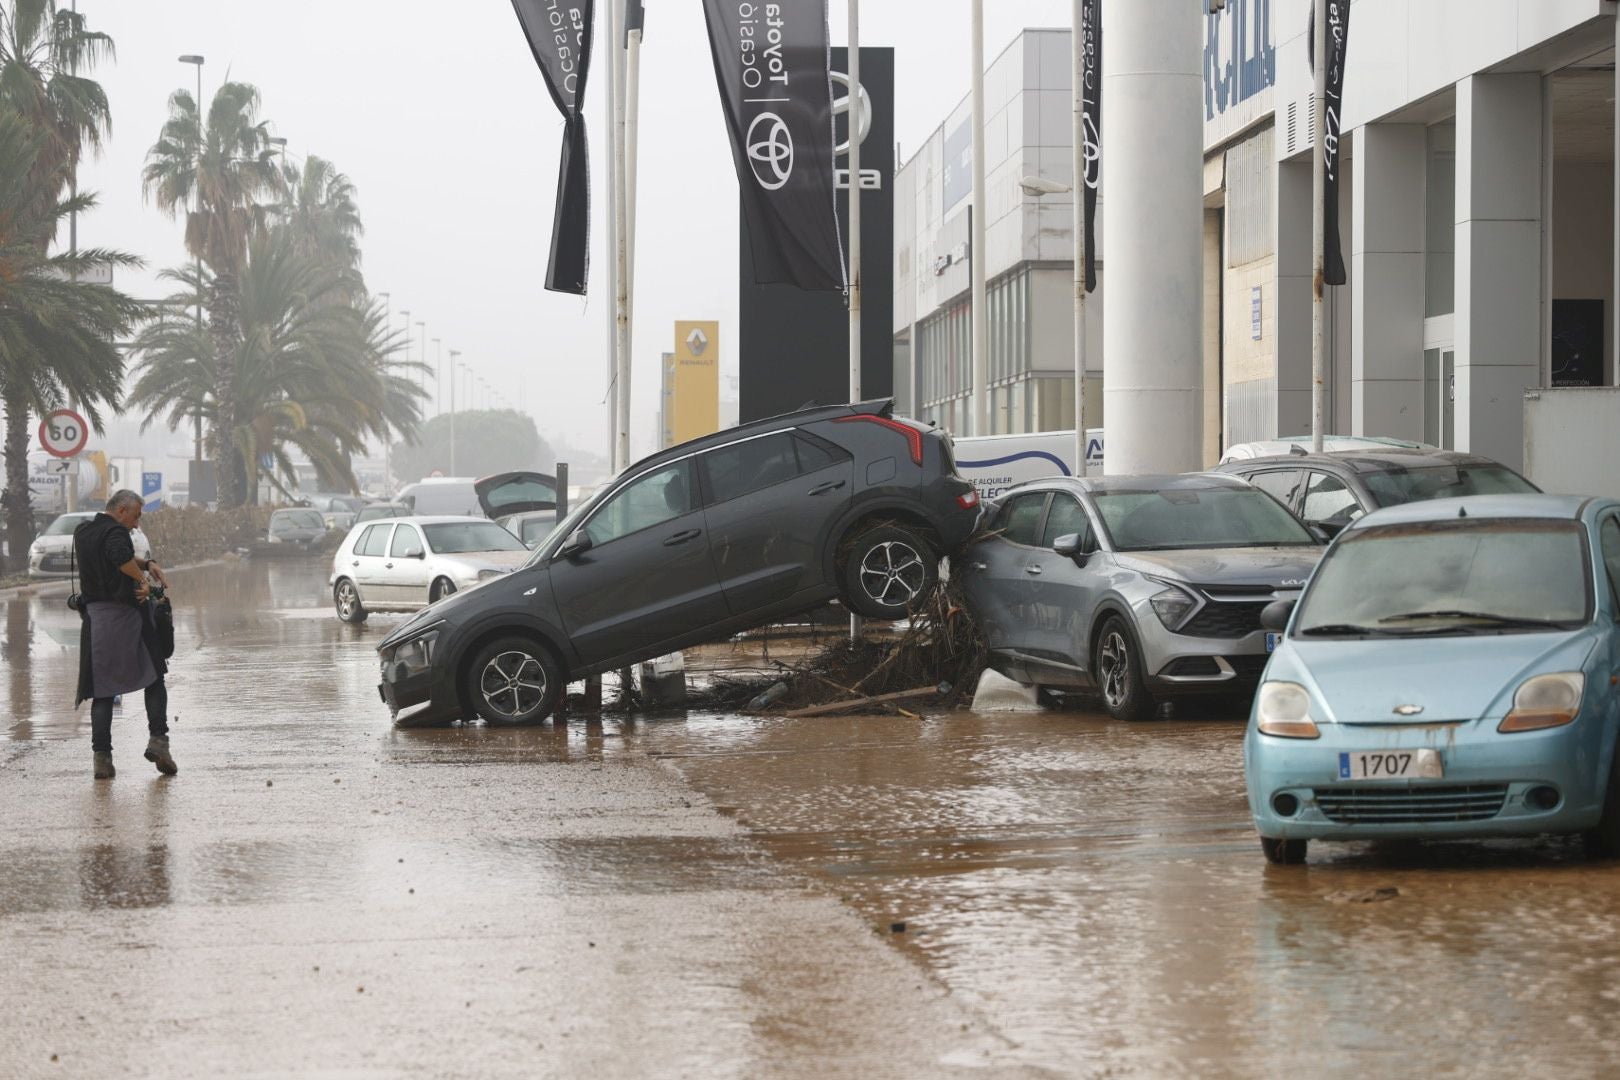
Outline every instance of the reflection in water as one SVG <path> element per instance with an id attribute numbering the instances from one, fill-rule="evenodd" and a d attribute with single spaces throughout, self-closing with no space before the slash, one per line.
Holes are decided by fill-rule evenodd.
<path id="1" fill-rule="evenodd" d="M 85 909 L 110 908 L 148 908 L 170 904 L 169 850 L 166 844 L 154 843 L 142 849 L 130 849 L 108 844 L 90 847 L 82 853 L 79 866 L 80 902 Z"/>
<path id="2" fill-rule="evenodd" d="M 33 713 L 32 667 L 31 661 L 32 633 L 28 598 L 21 596 L 12 596 L 7 603 L 4 655 L 13 725 L 11 734 L 14 739 L 27 740 L 33 737 L 31 720 Z"/>

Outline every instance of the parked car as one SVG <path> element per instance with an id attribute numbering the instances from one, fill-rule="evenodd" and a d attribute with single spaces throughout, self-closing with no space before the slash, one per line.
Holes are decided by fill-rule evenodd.
<path id="1" fill-rule="evenodd" d="M 81 511 L 58 515 L 32 543 L 29 549 L 28 576 L 37 578 L 70 577 L 75 567 L 75 561 L 72 557 L 73 531 L 81 524 L 96 517 L 95 511 Z M 131 534 L 137 557 L 144 560 L 152 558 L 150 543 L 142 530 L 135 528 Z"/>
<path id="2" fill-rule="evenodd" d="M 487 519 L 463 516 L 412 516 L 357 525 L 337 548 L 329 582 L 338 616 L 345 622 L 363 622 L 372 611 L 414 611 L 458 592 L 508 573 L 528 559 L 528 550 L 509 532 Z"/>
<path id="3" fill-rule="evenodd" d="M 512 514 L 498 518 L 497 523 L 517 537 L 530 549 L 537 547 L 557 526 L 558 520 L 555 509 L 543 510 Z"/>
<path id="4" fill-rule="evenodd" d="M 1286 631 L 1257 694 L 1244 746 L 1249 804 L 1265 855 L 1273 863 L 1301 863 L 1311 839 L 1450 838 L 1584 832 L 1598 853 L 1620 855 L 1620 770 L 1615 769 L 1620 715 L 1620 601 L 1620 502 L 1534 494 L 1483 496 L 1415 503 L 1376 511 L 1352 523 L 1332 545 L 1297 604 L 1283 601 L 1266 610 L 1267 626 Z"/>
<path id="5" fill-rule="evenodd" d="M 1322 552 L 1319 540 L 1271 496 L 1227 475 L 1056 478 L 1017 486 L 999 502 L 984 537 L 961 558 L 966 595 L 987 636 L 993 667 L 1024 684 L 1099 691 L 1106 710 L 1120 720 L 1152 718 L 1159 702 L 1190 694 L 1247 690 L 1259 680 L 1272 641 L 1260 625 L 1260 611 L 1278 598 L 1297 596 Z"/>
<path id="6" fill-rule="evenodd" d="M 408 506 L 414 514 L 482 516 L 492 519 L 511 514 L 542 509 L 554 509 L 556 504 L 556 477 L 538 472 L 519 470 L 501 473 L 479 479 L 460 477 L 439 477 L 427 478 L 403 487 L 395 497 L 395 502 Z"/>
<path id="7" fill-rule="evenodd" d="M 1235 444 L 1227 449 L 1220 459 L 1221 464 L 1255 458 L 1266 458 L 1293 453 L 1311 452 L 1314 439 L 1311 434 Z M 1324 435 L 1324 453 L 1359 450 L 1374 451 L 1384 449 L 1416 449 L 1431 450 L 1437 448 L 1429 444 L 1390 437 L 1366 436 Z"/>
<path id="8" fill-rule="evenodd" d="M 305 497 L 304 501 L 310 507 L 320 513 L 326 528 L 338 531 L 345 531 L 355 524 L 358 514 L 365 504 L 364 500 L 354 495 L 339 493 L 316 493 Z"/>
<path id="9" fill-rule="evenodd" d="M 406 504 L 390 502 L 375 502 L 363 506 L 358 513 L 354 524 L 362 524 L 367 522 L 391 518 L 411 516 L 411 509 Z"/>
<path id="10" fill-rule="evenodd" d="M 1487 457 L 1439 449 L 1394 448 L 1335 451 L 1317 455 L 1302 451 L 1237 461 L 1218 466 L 1215 471 L 1237 475 L 1279 499 L 1309 525 L 1320 527 L 1331 536 L 1361 515 L 1379 508 L 1432 499 L 1487 494 L 1537 493 L 1540 489 L 1515 471 Z"/>
<path id="11" fill-rule="evenodd" d="M 325 542 L 328 532 L 322 513 L 314 508 L 295 507 L 278 509 L 272 512 L 267 527 L 266 543 L 288 549 L 313 550 Z"/>
<path id="12" fill-rule="evenodd" d="M 892 401 L 811 409 L 727 430 L 661 452 L 634 464 L 573 511 L 519 571 L 466 595 L 449 598 L 397 629 L 381 642 L 382 696 L 397 720 L 432 721 L 475 713 L 494 723 L 534 722 L 549 715 L 565 682 L 720 638 L 838 598 L 860 614 L 876 618 L 898 617 L 935 582 L 939 560 L 970 539 L 979 517 L 978 493 L 955 472 L 948 437 L 935 429 L 892 417 Z"/>

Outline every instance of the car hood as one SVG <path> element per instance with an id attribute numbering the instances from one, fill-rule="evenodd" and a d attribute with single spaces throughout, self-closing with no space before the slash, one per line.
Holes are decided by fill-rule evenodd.
<path id="1" fill-rule="evenodd" d="M 383 638 L 376 648 L 382 653 L 433 624 L 444 622 L 456 623 L 470 616 L 477 617 L 478 613 L 511 604 L 527 608 L 533 606 L 531 599 L 535 592 L 544 587 L 549 597 L 549 582 L 542 572 L 510 575 L 493 580 L 478 587 L 455 592 L 422 609 Z"/>
<path id="2" fill-rule="evenodd" d="M 555 502 L 524 499 L 513 494 L 514 490 L 540 483 L 555 492 L 556 478 L 548 474 L 530 471 L 512 471 L 482 478 L 474 484 L 474 489 L 484 514 L 492 519 L 516 514 L 556 508 Z"/>
<path id="3" fill-rule="evenodd" d="M 1256 548 L 1248 547 L 1233 548 L 1119 553 L 1113 556 L 1121 566 L 1143 573 L 1198 584 L 1264 587 L 1270 589 L 1295 589 L 1303 587 L 1326 549 L 1321 547 L 1300 545 Z"/>
<path id="4" fill-rule="evenodd" d="M 1341 723 L 1411 723 L 1473 720 L 1505 716 L 1517 687 L 1527 677 L 1546 672 L 1581 671 L 1594 646 L 1597 634 L 1590 628 L 1568 632 L 1480 634 L 1460 637 L 1314 640 L 1291 638 L 1266 672 L 1266 679 L 1299 682 L 1312 692 L 1316 707 L 1325 707 L 1328 720 Z M 1396 715 L 1398 706 L 1419 706 L 1423 712 L 1408 716 Z"/>

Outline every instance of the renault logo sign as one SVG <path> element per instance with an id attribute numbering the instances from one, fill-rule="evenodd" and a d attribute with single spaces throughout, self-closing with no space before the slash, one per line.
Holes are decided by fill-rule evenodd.
<path id="1" fill-rule="evenodd" d="M 701 357 L 705 351 L 709 342 L 707 337 L 700 328 L 694 328 L 685 340 L 692 357 Z"/>
<path id="2" fill-rule="evenodd" d="M 767 190 L 774 191 L 783 187 L 791 176 L 794 162 L 794 148 L 790 131 L 782 118 L 773 112 L 760 112 L 750 124 L 745 142 L 750 166 L 756 181 Z"/>

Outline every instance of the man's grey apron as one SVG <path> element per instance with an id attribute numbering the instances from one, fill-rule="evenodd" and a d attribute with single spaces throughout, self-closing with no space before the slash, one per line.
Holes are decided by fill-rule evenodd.
<path id="1" fill-rule="evenodd" d="M 90 672 L 93 697 L 102 698 L 143 690 L 157 680 L 158 674 L 144 639 L 145 619 L 141 608 L 114 601 L 91 601 L 85 607 L 90 627 Z"/>

